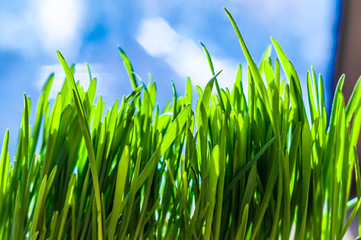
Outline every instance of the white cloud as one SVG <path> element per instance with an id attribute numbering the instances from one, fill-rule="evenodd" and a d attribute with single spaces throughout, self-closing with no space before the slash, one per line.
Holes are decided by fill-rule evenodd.
<path id="1" fill-rule="evenodd" d="M 141 25 L 139 32 L 137 36 L 137 40 L 142 47 L 153 57 L 162 57 L 172 68 L 175 72 L 185 80 L 189 76 L 195 84 L 204 87 L 208 81 L 212 76 L 205 54 L 202 49 L 200 44 L 193 40 L 180 35 L 162 18 L 154 18 L 152 19 L 144 20 Z M 237 68 L 237 64 L 234 60 L 218 58 L 213 56 L 212 59 L 216 72 L 223 69 L 223 71 L 218 78 L 221 87 L 225 87 L 232 88 L 236 74 Z"/>
<path id="2" fill-rule="evenodd" d="M 54 0 L 36 0 L 29 3 L 25 1 L 25 5 L 15 11 L 12 9 L 0 9 L 0 48 L 19 51 L 24 55 L 32 55 L 39 52 L 39 55 L 45 54 L 56 59 L 55 49 L 59 49 L 68 56 L 72 57 L 76 57 L 78 51 L 81 43 L 80 35 L 82 31 L 84 21 L 85 5 L 82 0 L 64 0 L 60 1 Z"/>
<path id="3" fill-rule="evenodd" d="M 150 55 L 158 57 L 163 56 L 169 55 L 178 47 L 174 44 L 179 41 L 179 37 L 177 33 L 173 30 L 165 20 L 161 18 L 156 18 L 148 21 L 144 21 L 142 25 L 137 39 Z"/>
<path id="4" fill-rule="evenodd" d="M 80 42 L 79 34 L 81 31 L 84 12 L 83 11 L 85 6 L 82 1 L 70 0 L 64 0 L 60 1 L 56 0 L 38 0 L 35 6 L 36 16 L 37 16 L 36 21 L 38 24 L 37 32 L 40 37 L 40 40 L 45 50 L 54 54 L 54 49 L 60 49 L 63 51 L 70 53 L 79 48 Z"/>

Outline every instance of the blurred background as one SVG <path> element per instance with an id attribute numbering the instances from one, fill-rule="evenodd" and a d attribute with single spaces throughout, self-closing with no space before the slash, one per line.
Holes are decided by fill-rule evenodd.
<path id="1" fill-rule="evenodd" d="M 103 2 L 78 0 L 55 0 L 13 1 L 0 0 L 0 136 L 5 133 L 6 128 L 10 128 L 10 154 L 14 154 L 23 106 L 23 92 L 31 97 L 33 114 L 43 84 L 50 73 L 54 72 L 56 77 L 51 97 L 55 97 L 63 82 L 64 74 L 57 58 L 56 49 L 60 50 L 69 64 L 76 63 L 76 78 L 86 87 L 89 82 L 85 62 L 89 63 L 93 76 L 98 77 L 98 94 L 102 94 L 108 106 L 132 89 L 126 73 L 117 46 L 121 46 L 132 61 L 135 71 L 143 81 L 147 83 L 149 72 L 157 83 L 159 93 L 158 100 L 160 106 L 164 106 L 166 101 L 172 97 L 171 79 L 175 82 L 178 92 L 183 95 L 187 76 L 191 78 L 194 85 L 204 86 L 211 76 L 206 58 L 199 43 L 200 40 L 206 45 L 213 59 L 216 70 L 223 70 L 219 78 L 221 87 L 232 87 L 235 77 L 238 63 L 247 66 L 235 33 L 224 11 L 223 6 L 227 7 L 236 20 L 255 62 L 259 61 L 272 36 L 278 41 L 294 65 L 305 89 L 307 72 L 312 64 L 317 73 L 322 73 L 325 83 L 327 107 L 330 108 L 334 83 L 342 73 L 346 71 L 347 95 L 351 93 L 353 85 L 360 73 L 351 69 L 361 65 L 354 58 L 348 63 L 345 59 L 349 56 L 357 57 L 361 55 L 350 42 L 357 41 L 356 36 L 361 36 L 360 31 L 350 30 L 357 27 L 358 9 L 349 5 L 353 4 L 360 5 L 360 1 L 352 0 L 342 6 L 342 1 L 314 0 L 297 1 L 275 0 L 235 0 L 221 1 L 217 0 L 201 1 L 188 0 L 178 1 L 153 0 L 121 1 L 108 0 Z M 342 10 L 348 9 L 349 13 L 343 15 Z M 341 21 L 342 16 L 347 16 L 345 21 Z M 338 55 L 337 49 L 342 49 Z"/>
<path id="2" fill-rule="evenodd" d="M 183 94 L 187 77 L 191 78 L 194 85 L 204 86 L 211 76 L 206 58 L 199 43 L 200 40 L 206 45 L 213 59 L 216 71 L 223 70 L 219 78 L 220 86 L 232 88 L 238 64 L 246 65 L 237 37 L 223 9 L 225 5 L 237 22 L 254 60 L 258 63 L 272 36 L 278 41 L 298 72 L 304 91 L 306 86 L 306 74 L 312 64 L 317 73 L 322 73 L 325 85 L 327 108 L 331 106 L 332 92 L 341 73 L 346 73 L 344 92 L 347 99 L 351 93 L 354 85 L 361 72 L 361 16 L 359 12 L 361 8 L 361 2 L 357 0 L 342 1 L 316 0 L 293 1 L 281 0 L 231 0 L 223 1 L 215 0 L 201 1 L 189 0 L 177 1 L 155 0 L 121 1 L 109 0 L 101 1 L 68 0 L 58 1 L 54 0 L 12 1 L 0 0 L 0 137 L 4 135 L 6 128 L 10 128 L 10 155 L 14 155 L 23 106 L 23 92 L 32 98 L 32 117 L 43 83 L 52 71 L 56 75 L 51 96 L 55 97 L 63 82 L 65 76 L 57 58 L 56 49 L 60 50 L 69 64 L 76 63 L 76 77 L 85 87 L 90 83 L 85 66 L 85 62 L 89 63 L 93 76 L 98 77 L 98 94 L 103 95 L 108 108 L 117 99 L 131 91 L 131 85 L 123 65 L 117 46 L 121 46 L 132 61 L 135 71 L 144 82 L 148 82 L 148 76 L 150 72 L 156 82 L 159 94 L 158 102 L 162 107 L 172 96 L 171 79 L 175 82 L 179 94 Z"/>
<path id="3" fill-rule="evenodd" d="M 223 70 L 219 78 L 220 86 L 232 88 L 238 64 L 246 65 L 237 37 L 224 11 L 223 6 L 227 7 L 237 22 L 254 60 L 258 63 L 272 36 L 279 42 L 295 67 L 305 88 L 307 72 L 312 64 L 317 73 L 322 73 L 325 80 L 327 94 L 326 99 L 330 102 L 334 78 L 335 60 L 341 12 L 341 5 L 339 1 L 317 0 L 294 1 L 278 0 L 238 0 L 220 1 L 216 0 L 202 1 L 187 0 L 179 1 L 154 0 L 120 1 L 111 0 L 103 1 L 66 0 L 60 1 L 54 0 L 12 1 L 0 0 L 0 136 L 5 133 L 6 128 L 10 128 L 10 153 L 14 154 L 23 106 L 23 92 L 31 97 L 33 113 L 43 84 L 50 73 L 54 72 L 56 77 L 53 88 L 52 97 L 60 88 L 65 76 L 57 58 L 56 49 L 60 50 L 69 64 L 76 63 L 76 78 L 86 87 L 89 82 L 85 62 L 89 63 L 93 76 L 98 77 L 98 93 L 103 95 L 105 102 L 110 106 L 116 98 L 120 98 L 132 89 L 126 73 L 117 46 L 121 46 L 132 61 L 135 71 L 144 82 L 148 82 L 148 74 L 151 73 L 159 91 L 158 101 L 161 107 L 172 97 L 171 79 L 175 82 L 178 92 L 183 95 L 187 76 L 191 78 L 194 85 L 204 86 L 211 76 L 206 58 L 199 43 L 200 40 L 206 45 L 213 59 L 216 71 Z"/>

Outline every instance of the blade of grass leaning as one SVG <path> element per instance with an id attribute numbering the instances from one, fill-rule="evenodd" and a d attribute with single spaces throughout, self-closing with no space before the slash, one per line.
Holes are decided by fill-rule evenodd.
<path id="1" fill-rule="evenodd" d="M 59 51 L 57 51 L 58 57 L 65 72 L 68 85 L 70 91 L 76 106 L 79 122 L 84 138 L 86 146 L 88 152 L 88 156 L 90 161 L 90 165 L 93 181 L 94 190 L 95 194 L 95 199 L 97 210 L 98 218 L 97 216 L 98 222 L 98 239 L 103 240 L 102 227 L 101 207 L 100 198 L 100 192 L 98 174 L 97 174 L 94 150 L 90 136 L 88 124 L 85 113 L 84 108 L 81 101 L 77 87 L 76 87 L 73 75 L 71 72 L 69 67 L 64 58 Z"/>
<path id="2" fill-rule="evenodd" d="M 245 237 L 247 226 L 248 216 L 249 210 L 249 206 L 250 205 L 246 204 L 243 211 L 241 224 L 237 232 L 236 238 L 234 239 L 245 239 Z"/>
<path id="3" fill-rule="evenodd" d="M 253 230 L 253 232 L 250 238 L 252 240 L 254 240 L 256 237 L 260 232 L 261 224 L 269 203 L 273 189 L 274 186 L 276 182 L 278 173 L 278 162 L 276 165 L 275 162 L 272 166 L 270 174 L 268 183 L 267 184 L 262 202 L 257 215 L 256 217 L 256 221 Z"/>
<path id="4" fill-rule="evenodd" d="M 360 208 L 361 204 L 361 200 L 359 200 L 357 204 L 352 211 L 346 223 L 343 228 L 341 233 L 340 234 L 337 238 L 338 239 L 343 239 L 343 238 L 352 222 L 357 213 Z"/>
<path id="5" fill-rule="evenodd" d="M 357 154 L 356 148 L 354 147 L 353 146 L 353 151 L 355 166 L 354 170 L 355 172 L 356 187 L 356 191 L 357 199 L 360 199 L 361 195 L 361 180 L 360 171 L 359 160 Z M 359 209 L 358 214 L 358 228 L 359 234 L 361 231 L 361 212 Z"/>
<path id="6" fill-rule="evenodd" d="M 128 146 L 126 146 L 123 151 L 118 168 L 117 175 L 116 186 L 113 204 L 114 202 L 113 209 L 111 214 L 111 218 L 108 229 L 108 237 L 109 239 L 113 239 L 115 234 L 116 226 L 120 213 L 120 206 L 121 199 L 124 193 L 124 186 L 126 182 L 126 178 L 130 159 Z"/>
<path id="7" fill-rule="evenodd" d="M 9 152 L 8 154 L 9 138 L 9 129 L 7 129 L 4 138 L 2 148 L 0 160 L 0 206 L 3 206 L 5 200 L 5 196 L 7 188 L 8 174 L 9 170 L 8 169 L 9 161 L 8 163 L 8 158 Z M 0 215 L 2 216 L 4 213 L 5 209 L 0 207 Z"/>
<path id="8" fill-rule="evenodd" d="M 215 72 L 212 60 L 210 55 L 207 49 L 203 43 L 201 41 L 200 43 L 202 46 L 206 55 L 208 62 L 212 75 L 215 75 Z M 224 105 L 222 97 L 220 88 L 216 77 L 215 80 L 216 88 L 219 98 L 222 108 L 222 110 L 225 110 L 225 105 Z"/>
<path id="9" fill-rule="evenodd" d="M 35 234 L 31 236 L 30 240 L 36 240 L 38 236 L 39 232 L 36 232 Z"/>
<path id="10" fill-rule="evenodd" d="M 33 216 L 32 227 L 30 232 L 30 236 L 33 236 L 37 231 L 38 222 L 40 217 L 40 214 L 43 208 L 44 200 L 45 202 L 44 195 L 45 191 L 47 182 L 47 176 L 45 176 L 42 181 L 40 187 L 39 192 L 36 203 L 35 207 L 34 218 Z"/>
<path id="11" fill-rule="evenodd" d="M 233 179 L 231 183 L 228 186 L 225 191 L 225 196 L 231 191 L 237 181 L 241 178 L 243 174 L 245 174 L 247 170 L 249 170 L 252 166 L 272 144 L 276 139 L 274 136 L 271 140 L 266 143 L 252 159 L 253 160 L 248 161 L 247 163 L 238 173 Z"/>
<path id="12" fill-rule="evenodd" d="M 61 223 L 57 239 L 59 240 L 63 238 L 63 234 L 64 228 L 66 221 L 68 213 L 69 207 L 70 207 L 73 196 L 74 187 L 76 179 L 76 174 L 73 174 L 69 183 L 69 184 L 66 196 L 65 201 L 64 207 L 61 214 Z"/>
<path id="13" fill-rule="evenodd" d="M 124 50 L 120 47 L 118 47 L 118 51 L 119 50 L 125 66 L 128 74 L 130 78 L 131 82 L 132 85 L 134 90 L 138 88 L 138 86 L 134 72 L 133 66 L 132 65 L 129 59 Z"/>
<path id="14" fill-rule="evenodd" d="M 37 109 L 36 114 L 36 118 L 34 127 L 32 133 L 32 140 L 30 149 L 29 154 L 33 155 L 35 152 L 39 136 L 41 123 L 45 120 L 42 119 L 45 117 L 44 114 L 52 85 L 54 80 L 55 75 L 52 72 L 48 78 L 43 86 L 41 95 L 39 100 Z"/>
<path id="15" fill-rule="evenodd" d="M 216 195 L 217 185 L 219 174 L 219 146 L 217 145 L 213 148 L 212 152 L 209 169 L 209 176 L 210 180 L 209 181 L 208 200 L 210 205 L 207 212 L 206 221 L 205 239 L 210 239 L 210 237 L 212 233 L 212 222 L 213 220 L 216 201 Z"/>
<path id="16" fill-rule="evenodd" d="M 269 100 L 266 89 L 261 76 L 256 65 L 251 56 L 245 43 L 238 27 L 234 19 L 227 9 L 225 8 L 224 8 L 238 37 L 241 47 L 245 56 L 251 72 L 252 76 L 253 77 L 255 81 L 256 87 L 260 94 L 263 101 L 264 101 L 267 112 L 270 117 L 272 123 L 274 121 L 272 117 L 273 116 Z M 273 124 L 272 124 L 276 133 L 278 132 L 277 125 Z"/>
<path id="17" fill-rule="evenodd" d="M 125 214 L 124 219 L 125 217 L 124 222 L 121 227 L 119 235 L 120 239 L 124 239 L 128 230 L 128 228 L 133 209 L 134 200 L 136 193 L 138 189 L 137 187 L 137 183 L 139 180 L 138 178 L 141 160 L 142 152 L 142 148 L 139 148 L 137 156 L 137 161 L 136 161 L 130 186 L 130 189 L 129 194 L 130 194 L 128 207 Z"/>
<path id="18" fill-rule="evenodd" d="M 222 118 L 223 118 L 221 128 L 221 137 L 219 148 L 219 155 L 218 160 L 219 170 L 219 174 L 217 188 L 217 192 L 215 210 L 214 222 L 215 224 L 214 238 L 216 239 L 220 239 L 220 232 L 222 216 L 223 197 L 225 180 L 226 168 L 226 134 L 227 128 L 225 114 L 221 114 Z"/>
<path id="19" fill-rule="evenodd" d="M 351 122 L 350 121 L 354 112 L 355 108 L 357 105 L 361 100 L 361 96 L 360 92 L 361 86 L 361 79 L 360 77 L 357 81 L 356 85 L 355 85 L 352 93 L 348 102 L 346 109 L 346 118 L 347 122 Z"/>
<path id="20" fill-rule="evenodd" d="M 261 73 L 263 72 L 264 62 L 264 61 L 268 61 L 268 59 L 269 59 L 271 55 L 272 49 L 271 45 L 269 44 L 266 49 L 263 53 L 259 66 L 259 72 Z"/>

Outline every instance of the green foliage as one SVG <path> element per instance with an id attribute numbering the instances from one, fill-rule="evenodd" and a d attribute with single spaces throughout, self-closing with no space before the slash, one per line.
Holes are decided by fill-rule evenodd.
<path id="1" fill-rule="evenodd" d="M 185 97 L 179 96 L 173 84 L 174 97 L 161 112 L 156 102 L 157 91 L 155 82 L 138 84 L 130 61 L 123 50 L 119 48 L 134 91 L 117 102 L 104 114 L 104 103 L 101 96 L 96 99 L 96 79 L 91 77 L 89 68 L 90 85 L 87 91 L 73 80 L 74 66 L 69 67 L 59 51 L 58 56 L 67 78 L 53 103 L 48 102 L 54 74 L 47 79 L 37 106 L 35 125 L 31 127 L 29 121 L 31 99 L 24 95 L 24 108 L 15 159 L 11 165 L 8 151 L 9 131 L 6 131 L 0 158 L 0 239 L 221 239 L 336 239 L 342 238 L 355 215 L 361 211 L 361 182 L 356 147 L 361 125 L 361 98 L 359 81 L 347 106 L 341 92 L 344 76 L 340 78 L 334 96 L 329 125 L 325 108 L 322 76 L 317 77 L 313 69 L 307 75 L 308 97 L 311 116 L 308 121 L 299 80 L 295 70 L 276 40 L 271 39 L 279 59 L 271 60 L 271 45 L 267 49 L 258 67 L 253 60 L 231 14 L 226 10 L 238 37 L 248 63 L 248 94 L 244 94 L 241 65 L 232 90 L 220 88 L 210 55 L 202 43 L 213 76 L 203 90 L 197 86 L 198 98 L 195 110 L 191 108 L 193 95 L 191 82 L 188 78 Z M 353 170 L 356 176 L 357 198 L 349 200 L 350 188 Z M 281 79 L 281 66 L 288 81 Z M 350 217 L 346 219 L 347 210 L 351 210 Z M 359 215 L 359 229 L 361 229 L 361 219 Z M 213 84 L 217 88 L 213 95 Z"/>

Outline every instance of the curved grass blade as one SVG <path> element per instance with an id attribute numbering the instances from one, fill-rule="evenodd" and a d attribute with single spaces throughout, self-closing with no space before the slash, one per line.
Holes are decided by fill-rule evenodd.
<path id="1" fill-rule="evenodd" d="M 129 150 L 128 146 L 125 146 L 119 164 L 117 174 L 116 187 L 114 197 L 113 205 L 113 209 L 111 214 L 111 218 L 108 229 L 108 239 L 114 239 L 115 229 L 116 231 L 116 226 L 120 213 L 121 208 L 120 210 L 121 205 L 120 203 L 124 193 L 124 187 L 126 182 L 126 178 L 128 170 L 129 160 L 130 162 Z"/>
<path id="2" fill-rule="evenodd" d="M 67 218 L 69 207 L 70 207 L 73 196 L 74 187 L 76 179 L 76 174 L 73 174 L 69 183 L 67 192 L 65 200 L 64 207 L 62 210 L 61 217 L 60 228 L 59 230 L 57 239 L 60 240 L 63 238 L 63 233 L 65 225 Z"/>
<path id="3" fill-rule="evenodd" d="M 242 219 L 241 224 L 237 232 L 237 234 L 235 239 L 245 239 L 245 237 L 247 225 L 248 218 L 249 206 L 250 205 L 246 204 L 242 215 Z"/>
<path id="4" fill-rule="evenodd" d="M 68 85 L 70 91 L 76 106 L 79 122 L 84 138 L 90 162 L 90 167 L 92 175 L 95 195 L 95 199 L 98 217 L 98 238 L 101 240 L 103 239 L 102 229 L 101 204 L 99 182 L 98 175 L 96 167 L 95 154 L 91 139 L 90 134 L 87 118 L 85 114 L 84 106 L 83 105 L 77 88 L 74 79 L 73 75 L 69 67 L 64 58 L 59 51 L 57 51 L 58 57 L 61 64 L 65 72 Z"/>
<path id="5" fill-rule="evenodd" d="M 352 222 L 357 213 L 360 208 L 361 204 L 361 200 L 359 200 L 357 204 L 352 211 L 347 221 L 337 239 L 343 239 L 343 238 Z"/>
<path id="6" fill-rule="evenodd" d="M 273 127 L 276 133 L 278 133 L 278 125 L 274 124 L 273 114 L 271 108 L 270 100 L 269 100 L 266 88 L 264 84 L 258 68 L 253 60 L 245 43 L 238 27 L 235 21 L 232 16 L 226 8 L 224 8 L 238 37 L 240 44 L 247 61 L 248 65 L 253 78 L 257 89 L 265 105 L 266 109 L 271 121 Z"/>
<path id="7" fill-rule="evenodd" d="M 238 173 L 233 179 L 226 189 L 224 194 L 225 198 L 230 192 L 235 185 L 247 171 L 251 168 L 253 164 L 257 162 L 257 161 L 262 155 L 272 144 L 276 139 L 274 136 L 273 138 L 266 143 L 257 153 L 251 160 L 246 163 L 246 164 Z"/>
<path id="8" fill-rule="evenodd" d="M 132 86 L 134 90 L 138 88 L 138 84 L 137 83 L 136 78 L 133 67 L 128 57 L 123 49 L 119 46 L 118 48 L 120 52 L 122 58 L 128 74 L 130 78 Z"/>
<path id="9" fill-rule="evenodd" d="M 215 75 L 215 72 L 213 64 L 209 53 L 205 46 L 201 41 L 200 43 L 202 46 L 206 55 L 211 71 L 212 75 Z M 222 108 L 223 112 L 225 110 L 225 106 L 223 101 L 221 91 L 216 77 L 215 80 L 216 88 L 219 98 Z"/>

